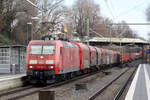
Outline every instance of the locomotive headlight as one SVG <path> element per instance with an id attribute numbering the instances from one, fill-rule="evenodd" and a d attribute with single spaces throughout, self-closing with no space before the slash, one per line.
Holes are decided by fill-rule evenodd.
<path id="1" fill-rule="evenodd" d="M 55 67 L 53 66 L 49 66 L 47 67 L 53 69 Z"/>
<path id="2" fill-rule="evenodd" d="M 46 60 L 46 64 L 54 64 L 54 60 Z"/>
<path id="3" fill-rule="evenodd" d="M 33 66 L 29 66 L 30 69 L 33 69 L 35 67 Z"/>
<path id="4" fill-rule="evenodd" d="M 37 60 L 31 60 L 30 59 L 29 64 L 37 64 Z"/>

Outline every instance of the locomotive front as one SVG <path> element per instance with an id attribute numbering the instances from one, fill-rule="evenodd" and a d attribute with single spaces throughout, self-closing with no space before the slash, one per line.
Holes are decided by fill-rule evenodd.
<path id="1" fill-rule="evenodd" d="M 49 79 L 53 79 L 55 74 L 55 56 L 56 52 L 55 54 L 56 48 L 55 43 L 51 42 L 39 41 L 31 41 L 28 46 L 27 51 L 27 63 L 26 61 L 27 73 L 28 79 L 33 83 L 37 83 L 37 81 L 43 81 L 41 82 L 45 81 L 44 82 Z"/>

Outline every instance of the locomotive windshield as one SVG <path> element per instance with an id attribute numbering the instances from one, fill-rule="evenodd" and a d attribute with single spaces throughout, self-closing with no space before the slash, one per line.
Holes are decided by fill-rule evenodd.
<path id="1" fill-rule="evenodd" d="M 54 54 L 54 52 L 55 46 L 53 45 L 45 45 L 43 46 L 43 50 L 42 54 Z"/>
<path id="2" fill-rule="evenodd" d="M 54 54 L 55 46 L 53 45 L 31 45 L 30 50 L 30 54 L 52 54 L 50 55 Z"/>

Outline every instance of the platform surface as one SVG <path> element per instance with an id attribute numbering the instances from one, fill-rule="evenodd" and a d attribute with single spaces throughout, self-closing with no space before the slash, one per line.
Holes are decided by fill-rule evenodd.
<path id="1" fill-rule="evenodd" d="M 0 74 L 0 81 L 8 80 L 11 79 L 18 78 L 26 76 L 26 74 Z"/>
<path id="2" fill-rule="evenodd" d="M 137 71 L 132 82 L 127 94 L 125 100 L 150 100 L 150 65 L 148 64 L 140 64 L 138 67 Z"/>

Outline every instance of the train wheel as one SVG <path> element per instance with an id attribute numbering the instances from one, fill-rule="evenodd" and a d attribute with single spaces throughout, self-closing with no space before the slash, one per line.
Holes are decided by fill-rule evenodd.
<path id="1" fill-rule="evenodd" d="M 69 80 L 71 79 L 71 73 L 67 73 L 66 75 L 66 79 Z"/>
<path id="2" fill-rule="evenodd" d="M 59 82 L 63 80 L 63 76 L 62 75 L 59 75 L 55 76 L 55 81 L 58 82 Z"/>
<path id="3" fill-rule="evenodd" d="M 39 86 L 46 86 L 47 85 L 47 81 L 45 80 L 41 80 L 37 81 L 36 85 Z"/>
<path id="4" fill-rule="evenodd" d="M 74 76 L 74 72 L 71 72 L 71 79 L 74 78 L 75 74 Z"/>

